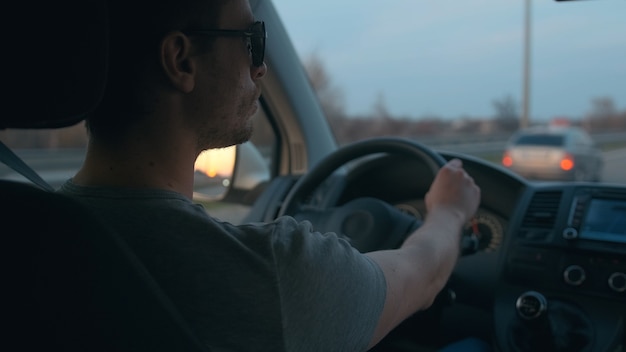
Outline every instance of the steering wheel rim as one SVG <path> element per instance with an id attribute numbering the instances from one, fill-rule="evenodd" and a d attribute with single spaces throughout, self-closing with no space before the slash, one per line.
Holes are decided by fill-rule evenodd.
<path id="1" fill-rule="evenodd" d="M 418 142 L 406 138 L 390 137 L 378 137 L 359 141 L 349 144 L 338 149 L 334 152 L 323 159 L 306 174 L 300 178 L 292 188 L 286 197 L 278 213 L 278 216 L 293 215 L 299 211 L 304 199 L 308 196 L 318 187 L 335 171 L 342 166 L 351 161 L 370 155 L 382 153 L 391 154 L 397 154 L 411 157 L 415 157 L 425 162 L 432 172 L 434 176 L 438 171 L 447 161 L 438 153 Z"/>
<path id="2" fill-rule="evenodd" d="M 323 207 L 306 206 L 306 202 L 316 189 L 338 169 L 347 163 L 357 159 L 377 154 L 398 155 L 417 159 L 427 165 L 434 177 L 438 171 L 446 162 L 442 156 L 429 148 L 415 141 L 404 138 L 390 137 L 379 137 L 356 142 L 342 147 L 322 160 L 308 173 L 299 179 L 288 194 L 278 212 L 278 216 L 292 216 L 300 221 L 307 220 L 313 224 L 315 231 L 324 232 L 333 232 L 349 241 L 354 248 L 362 252 L 398 248 L 406 237 L 421 225 L 421 221 L 411 215 L 402 212 L 382 199 L 371 197 L 356 198 L 340 205 L 327 205 Z"/>

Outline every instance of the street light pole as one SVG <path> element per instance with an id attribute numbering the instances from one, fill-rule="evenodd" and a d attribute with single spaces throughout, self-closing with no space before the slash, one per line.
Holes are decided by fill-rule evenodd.
<path id="1" fill-rule="evenodd" d="M 524 52 L 523 83 L 522 114 L 520 124 L 520 128 L 524 128 L 529 127 L 530 123 L 529 110 L 530 112 L 530 79 L 531 71 L 530 73 L 531 59 L 531 0 L 525 0 L 524 32 Z"/>

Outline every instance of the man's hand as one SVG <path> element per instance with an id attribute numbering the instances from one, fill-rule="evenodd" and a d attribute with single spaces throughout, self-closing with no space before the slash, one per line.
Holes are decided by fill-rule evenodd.
<path id="1" fill-rule="evenodd" d="M 470 220 L 476 211 L 480 201 L 480 189 L 476 186 L 472 177 L 467 174 L 463 167 L 461 160 L 457 159 L 452 159 L 445 165 L 440 170 L 436 176 L 425 198 L 427 209 L 429 213 L 435 213 L 444 210 L 452 215 L 456 214 L 461 222 L 463 224 Z"/>

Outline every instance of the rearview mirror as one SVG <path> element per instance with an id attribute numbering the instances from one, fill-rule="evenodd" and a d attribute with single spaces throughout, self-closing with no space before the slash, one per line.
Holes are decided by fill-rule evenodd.
<path id="1" fill-rule="evenodd" d="M 202 152 L 196 160 L 194 167 L 194 198 L 200 198 L 204 200 L 219 200 L 223 198 L 230 185 L 235 163 L 236 153 L 236 149 L 234 146 L 228 148 L 207 150 Z"/>
<path id="2" fill-rule="evenodd" d="M 253 143 L 248 142 L 240 145 L 221 149 L 206 150 L 199 155 L 195 162 L 194 191 L 194 198 L 206 201 L 213 201 L 222 200 L 228 191 L 233 189 L 240 193 L 252 191 L 259 186 L 270 180 L 269 162 L 261 154 Z"/>
<path id="3" fill-rule="evenodd" d="M 232 178 L 232 186 L 234 189 L 248 191 L 254 190 L 256 187 L 270 180 L 271 176 L 269 166 L 269 161 L 265 160 L 263 156 L 252 142 L 248 142 L 237 146 L 234 170 L 234 174 Z"/>

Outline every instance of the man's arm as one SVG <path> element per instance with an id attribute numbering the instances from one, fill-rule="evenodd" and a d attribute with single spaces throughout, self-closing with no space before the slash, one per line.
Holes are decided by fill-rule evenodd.
<path id="1" fill-rule="evenodd" d="M 366 254 L 378 264 L 384 273 L 387 286 L 387 291 L 384 308 L 369 347 L 371 348 L 400 323 L 417 311 L 428 308 L 432 303 L 449 278 L 459 255 L 460 237 L 464 224 L 475 214 L 480 198 L 480 191 L 472 179 L 463 169 L 460 160 L 452 160 L 439 171 L 426 197 L 427 216 L 423 225 L 406 239 L 400 249 L 370 252 Z"/>

